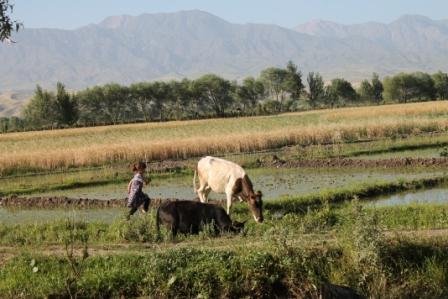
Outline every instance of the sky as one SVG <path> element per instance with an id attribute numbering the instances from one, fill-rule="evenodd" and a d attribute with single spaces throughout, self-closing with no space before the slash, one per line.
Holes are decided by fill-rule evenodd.
<path id="1" fill-rule="evenodd" d="M 120 0 L 9 0 L 15 5 L 13 14 L 13 18 L 23 22 L 26 28 L 51 28 L 72 29 L 93 23 L 97 23 L 109 16 L 128 14 L 129 15 L 139 15 L 143 13 L 155 13 L 197 9 L 206 11 L 233 23 L 256 23 L 275 24 L 285 27 L 294 27 L 299 24 L 318 19 L 333 21 L 345 24 L 359 23 L 373 21 L 388 23 L 405 14 L 417 14 L 427 16 L 433 19 L 448 19 L 448 0 Z"/>

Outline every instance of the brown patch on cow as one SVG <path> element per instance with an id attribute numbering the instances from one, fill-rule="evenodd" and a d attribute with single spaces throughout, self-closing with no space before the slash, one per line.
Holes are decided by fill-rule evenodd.
<path id="1" fill-rule="evenodd" d="M 233 185 L 232 191 L 234 195 L 239 195 L 243 190 L 243 182 L 242 178 L 238 178 L 235 182 L 234 187 Z"/>
<path id="2" fill-rule="evenodd" d="M 242 189 L 243 194 L 245 197 L 249 197 L 253 195 L 254 195 L 253 186 L 252 182 L 251 181 L 247 175 L 245 175 L 242 180 Z"/>

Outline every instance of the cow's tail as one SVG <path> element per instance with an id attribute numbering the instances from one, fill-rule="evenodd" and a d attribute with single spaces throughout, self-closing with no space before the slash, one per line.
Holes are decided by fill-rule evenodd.
<path id="1" fill-rule="evenodd" d="M 193 192 L 196 193 L 197 193 L 197 189 L 198 189 L 196 184 L 197 176 L 197 169 L 196 167 L 194 171 L 193 184 Z"/>

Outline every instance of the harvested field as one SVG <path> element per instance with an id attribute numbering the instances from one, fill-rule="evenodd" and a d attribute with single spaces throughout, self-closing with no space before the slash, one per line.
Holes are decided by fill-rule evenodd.
<path id="1" fill-rule="evenodd" d="M 426 133 L 446 132 L 448 128 L 448 102 L 428 102 L 426 103 L 339 109 L 286 114 L 275 116 L 177 122 L 140 124 L 91 128 L 5 134 L 0 135 L 0 150 L 3 154 L 0 158 L 0 174 L 8 174 L 20 171 L 27 172 L 94 166 L 139 160 L 153 160 L 182 159 L 210 154 L 214 155 L 235 152 L 246 152 L 278 148 L 289 145 L 303 145 L 344 143 L 367 139 L 390 138 Z M 352 116 L 357 113 L 361 115 L 374 114 L 376 118 L 362 117 L 362 119 Z M 208 137 L 202 136 L 206 129 Z"/>

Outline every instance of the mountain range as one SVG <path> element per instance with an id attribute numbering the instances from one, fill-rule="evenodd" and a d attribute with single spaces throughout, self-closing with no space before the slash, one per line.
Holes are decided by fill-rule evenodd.
<path id="1" fill-rule="evenodd" d="M 327 80 L 336 77 L 343 77 L 354 82 L 371 76 L 372 71 L 384 76 L 402 71 L 422 71 L 431 72 L 448 70 L 448 20 L 435 20 L 422 16 L 406 15 L 388 24 L 370 22 L 361 24 L 347 25 L 318 20 L 290 28 L 266 24 L 233 24 L 206 12 L 195 10 L 174 13 L 144 14 L 137 16 L 111 16 L 97 24 L 92 24 L 73 30 L 25 28 L 13 36 L 15 43 L 0 45 L 0 95 L 10 94 L 9 101 L 0 100 L 0 115 L 16 114 L 21 105 L 16 102 L 25 100 L 37 84 L 53 89 L 57 80 L 65 83 L 69 89 L 74 90 L 97 84 L 112 82 L 127 84 L 138 81 L 167 79 L 187 77 L 194 78 L 206 73 L 215 73 L 230 79 L 240 79 L 249 75 L 257 75 L 263 69 L 270 66 L 285 66 L 288 60 L 293 60 L 305 74 L 310 71 L 319 71 Z"/>

